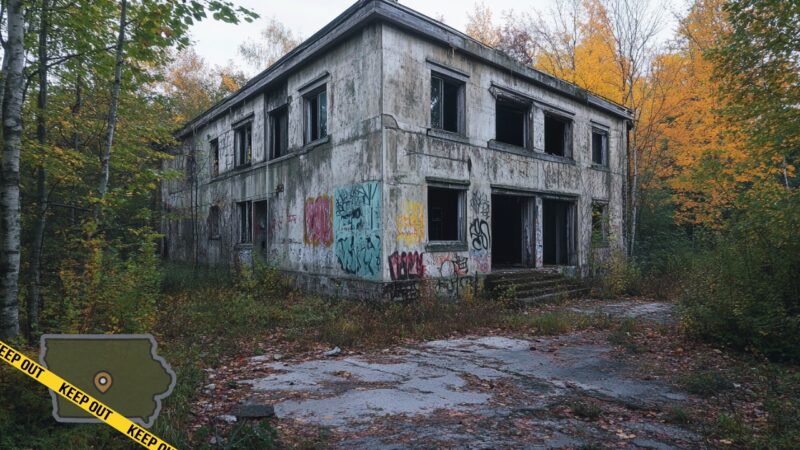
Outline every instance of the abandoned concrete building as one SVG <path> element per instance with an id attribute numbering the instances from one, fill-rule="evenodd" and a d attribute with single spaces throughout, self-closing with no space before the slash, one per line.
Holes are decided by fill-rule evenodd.
<path id="1" fill-rule="evenodd" d="M 235 93 L 188 123 L 177 135 L 181 143 L 165 166 L 185 173 L 183 178 L 162 183 L 164 254 L 169 259 L 211 264 L 230 264 L 259 258 L 292 276 L 301 287 L 330 295 L 370 298 L 388 298 L 412 296 L 421 279 L 429 279 L 445 294 L 452 294 L 489 274 L 511 268 L 556 268 L 572 275 L 585 275 L 592 262 L 623 246 L 623 197 L 630 110 L 524 65 L 437 21 L 390 0 L 361 0 Z"/>

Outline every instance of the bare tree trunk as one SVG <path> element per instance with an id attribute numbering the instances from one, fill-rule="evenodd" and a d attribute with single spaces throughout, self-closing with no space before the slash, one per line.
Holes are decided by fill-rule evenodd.
<path id="1" fill-rule="evenodd" d="M 121 85 L 121 73 L 123 62 L 125 37 L 127 8 L 127 0 L 121 0 L 121 6 L 118 37 L 115 49 L 115 56 L 114 79 L 111 94 L 105 141 L 101 157 L 101 174 L 98 192 L 100 200 L 104 199 L 107 192 L 109 180 L 109 172 L 110 154 L 113 143 L 114 134 L 117 120 L 117 113 L 119 97 Z M 95 219 L 99 219 L 100 207 L 99 203 L 95 209 L 94 215 Z"/>
<path id="2" fill-rule="evenodd" d="M 2 252 L 0 256 L 0 338 L 6 339 L 19 335 L 18 301 L 20 257 L 20 207 L 19 168 L 22 126 L 21 115 L 24 84 L 23 76 L 24 56 L 24 20 L 22 0 L 7 0 L 7 44 L 5 56 L 8 60 L 8 67 L 4 77 L 5 81 L 2 109 L 3 135 L 2 174 L 2 191 L 0 195 L 0 220 L 2 220 Z"/>
<path id="3" fill-rule="evenodd" d="M 27 308 L 28 314 L 28 322 L 27 337 L 32 344 L 38 331 L 39 317 L 39 309 L 41 302 L 40 288 L 41 284 L 41 262 L 48 207 L 48 192 L 46 184 L 47 175 L 45 166 L 41 163 L 37 166 L 37 214 L 31 250 L 30 275 L 30 282 Z M 49 25 L 48 20 L 50 0 L 41 0 L 41 10 L 38 49 L 39 68 L 38 73 L 38 92 L 36 117 L 37 129 L 37 140 L 43 152 L 47 142 L 47 106 L 48 84 L 48 66 L 49 60 L 47 48 L 49 33 Z"/>

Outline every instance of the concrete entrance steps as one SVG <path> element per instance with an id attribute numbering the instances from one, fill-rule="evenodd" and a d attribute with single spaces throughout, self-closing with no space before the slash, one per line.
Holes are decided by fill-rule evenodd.
<path id="1" fill-rule="evenodd" d="M 540 270 L 526 269 L 511 269 L 495 271 L 486 276 L 485 285 L 489 293 L 494 296 L 512 295 L 513 299 L 521 303 L 528 304 L 559 298 L 575 297 L 587 294 L 589 289 L 581 284 L 578 280 L 564 276 L 555 269 L 544 269 Z"/>

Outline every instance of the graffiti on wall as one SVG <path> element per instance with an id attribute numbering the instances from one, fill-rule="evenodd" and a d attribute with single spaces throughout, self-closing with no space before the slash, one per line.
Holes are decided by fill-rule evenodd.
<path id="1" fill-rule="evenodd" d="M 422 279 L 425 274 L 425 265 L 423 259 L 423 253 L 417 252 L 395 252 L 388 257 L 388 261 L 391 278 L 393 281 L 415 279 Z"/>
<path id="2" fill-rule="evenodd" d="M 472 221 L 469 229 L 472 249 L 477 251 L 488 250 L 490 243 L 490 232 L 489 225 L 485 219 L 477 218 Z"/>
<path id="3" fill-rule="evenodd" d="M 482 273 L 486 273 L 491 272 L 491 264 L 490 257 L 488 251 L 470 251 L 470 257 L 473 262 L 476 271 Z"/>
<path id="4" fill-rule="evenodd" d="M 455 298 L 459 298 L 468 291 L 475 292 L 475 280 L 471 277 L 449 277 L 447 278 L 441 278 L 436 280 L 436 286 L 435 286 L 437 294 L 447 297 Z"/>
<path id="5" fill-rule="evenodd" d="M 429 261 L 425 266 L 429 268 L 435 268 L 440 277 L 462 276 L 468 274 L 468 264 L 469 258 L 461 255 L 444 253 L 445 254 L 433 254 L 428 257 Z"/>
<path id="6" fill-rule="evenodd" d="M 488 198 L 486 194 L 476 190 L 477 191 L 473 191 L 471 201 L 470 200 L 471 207 L 475 216 L 485 219 L 488 219 L 490 212 L 490 204 Z"/>
<path id="7" fill-rule="evenodd" d="M 397 240 L 402 243 L 408 246 L 413 246 L 423 241 L 424 237 L 424 213 L 422 204 L 419 202 L 407 200 L 403 202 L 403 209 L 397 220 Z"/>
<path id="8" fill-rule="evenodd" d="M 381 194 L 379 182 L 366 182 L 335 190 L 334 198 L 333 228 L 335 244 L 334 253 L 343 271 L 347 273 L 367 278 L 378 278 L 381 274 Z"/>
<path id="9" fill-rule="evenodd" d="M 307 245 L 328 247 L 333 243 L 332 200 L 327 194 L 322 196 L 306 199 L 304 207 L 304 241 Z"/>

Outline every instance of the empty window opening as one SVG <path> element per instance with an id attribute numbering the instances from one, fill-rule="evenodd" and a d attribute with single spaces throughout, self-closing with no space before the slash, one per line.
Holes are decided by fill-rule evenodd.
<path id="1" fill-rule="evenodd" d="M 598 165 L 607 166 L 608 162 L 608 134 L 603 131 L 594 129 L 592 132 L 592 163 Z"/>
<path id="2" fill-rule="evenodd" d="M 211 168 L 211 176 L 215 177 L 219 175 L 219 139 L 213 139 L 210 143 Z"/>
<path id="3" fill-rule="evenodd" d="M 463 133 L 462 123 L 463 117 L 463 95 L 464 83 L 434 75 L 431 79 L 431 128 L 438 129 L 455 133 Z"/>
<path id="4" fill-rule="evenodd" d="M 547 265 L 570 265 L 572 260 L 574 249 L 573 241 L 574 237 L 572 220 L 574 204 L 566 201 L 552 200 L 545 199 L 542 203 L 543 233 L 543 262 Z"/>
<path id="5" fill-rule="evenodd" d="M 526 200 L 521 197 L 505 195 L 492 195 L 491 202 L 491 221 L 492 227 L 491 238 L 491 258 L 493 267 L 510 267 L 522 265 L 523 261 L 524 244 L 523 233 L 524 207 L 522 203 Z"/>
<path id="6" fill-rule="evenodd" d="M 607 245 L 608 241 L 608 216 L 607 212 L 608 208 L 607 204 L 601 203 L 592 203 L 592 243 L 594 247 L 603 247 Z"/>
<path id="7" fill-rule="evenodd" d="M 214 205 L 209 208 L 208 223 L 208 229 L 209 239 L 220 239 L 220 228 L 221 212 L 219 206 Z"/>
<path id="8" fill-rule="evenodd" d="M 571 156 L 568 148 L 569 142 L 569 132 L 570 124 L 569 120 L 545 113 L 544 122 L 545 153 L 554 155 L 567 157 Z"/>
<path id="9" fill-rule="evenodd" d="M 236 151 L 235 164 L 237 167 L 250 164 L 252 159 L 252 123 L 248 123 L 235 129 L 235 145 Z"/>
<path id="10" fill-rule="evenodd" d="M 281 107 L 270 114 L 271 124 L 272 135 L 271 144 L 272 157 L 277 158 L 287 154 L 288 148 L 288 107 Z"/>
<path id="11" fill-rule="evenodd" d="M 254 217 L 253 220 L 254 236 L 253 240 L 254 244 L 261 253 L 261 257 L 265 259 L 267 258 L 267 220 L 268 222 L 267 213 L 267 201 L 261 200 L 263 201 L 257 201 L 253 203 L 253 213 Z"/>
<path id="12" fill-rule="evenodd" d="M 527 118 L 528 108 L 520 104 L 502 100 L 496 101 L 496 141 L 516 146 L 522 147 L 526 147 L 527 125 Z"/>
<path id="13" fill-rule="evenodd" d="M 428 187 L 428 219 L 429 241 L 463 241 L 463 233 L 462 216 L 464 195 L 465 191 L 456 189 L 433 187 Z"/>
<path id="14" fill-rule="evenodd" d="M 239 212 L 240 230 L 239 243 L 252 243 L 253 232 L 252 221 L 253 214 L 252 213 L 252 201 L 238 202 L 237 204 Z"/>
<path id="15" fill-rule="evenodd" d="M 313 92 L 305 97 L 305 143 L 307 144 L 323 138 L 327 136 L 327 122 L 328 101 L 326 88 L 324 85 L 322 88 Z"/>

